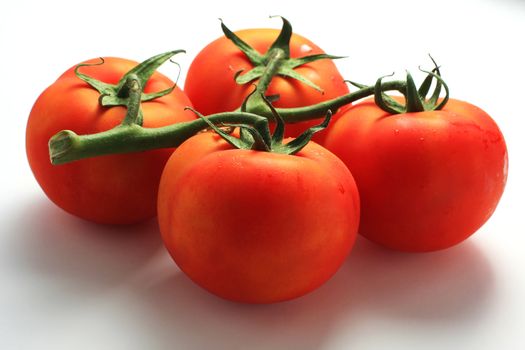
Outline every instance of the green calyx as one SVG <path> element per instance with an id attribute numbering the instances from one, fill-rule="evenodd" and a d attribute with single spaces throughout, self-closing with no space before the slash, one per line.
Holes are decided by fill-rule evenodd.
<path id="1" fill-rule="evenodd" d="M 283 17 L 277 16 L 282 19 L 283 25 L 280 33 L 267 52 L 263 54 L 261 54 L 241 39 L 234 33 L 221 21 L 221 25 L 224 35 L 234 43 L 247 57 L 254 67 L 247 72 L 239 71 L 235 74 L 235 81 L 239 84 L 246 84 L 264 76 L 268 76 L 268 70 L 273 71 L 269 76 L 278 75 L 295 79 L 321 92 L 321 88 L 311 81 L 295 71 L 294 69 L 305 64 L 322 59 L 333 59 L 344 58 L 341 56 L 336 56 L 325 54 L 317 54 L 296 58 L 290 58 L 290 41 L 292 34 L 292 28 L 290 22 Z M 261 84 L 266 86 L 270 81 Z"/>
<path id="2" fill-rule="evenodd" d="M 80 64 L 75 69 L 76 76 L 88 84 L 100 93 L 99 102 L 102 106 L 108 107 L 113 106 L 127 106 L 130 95 L 130 78 L 137 80 L 141 89 L 141 102 L 148 101 L 161 97 L 170 93 L 175 89 L 176 85 L 161 91 L 153 93 L 144 93 L 143 90 L 146 83 L 156 70 L 162 64 L 178 53 L 185 52 L 184 50 L 176 50 L 160 54 L 152 57 L 144 61 L 125 74 L 116 85 L 106 83 L 93 78 L 80 72 L 81 68 L 87 66 L 96 66 L 104 64 L 104 59 L 100 57 L 100 62 L 92 64 Z"/>
<path id="3" fill-rule="evenodd" d="M 400 103 L 383 92 L 383 80 L 386 76 L 378 79 L 374 88 L 374 93 L 375 103 L 383 110 L 392 114 L 398 114 L 438 110 L 442 109 L 448 101 L 449 97 L 449 89 L 447 85 L 441 77 L 439 67 L 431 56 L 434 67 L 431 72 L 420 69 L 422 72 L 427 73 L 427 76 L 418 89 L 411 75 L 407 70 L 406 83 L 406 88 L 402 92 L 405 98 L 405 104 Z M 436 81 L 432 94 L 428 97 L 434 78 Z M 440 94 L 443 87 L 445 91 L 445 97 L 440 100 Z M 352 83 L 361 88 L 366 86 L 359 84 Z"/>
<path id="4" fill-rule="evenodd" d="M 327 127 L 332 115 L 331 111 L 328 111 L 325 118 L 321 124 L 308 129 L 299 136 L 287 143 L 283 143 L 284 137 L 285 122 L 276 110 L 262 94 L 261 96 L 267 104 L 271 111 L 276 124 L 275 131 L 271 134 L 269 126 L 269 120 L 265 118 L 252 124 L 221 124 L 225 127 L 234 128 L 238 127 L 240 130 L 240 137 L 236 137 L 226 132 L 210 121 L 203 115 L 194 111 L 199 117 L 207 123 L 210 128 L 218 134 L 231 145 L 238 149 L 254 150 L 291 155 L 295 154 L 305 147 L 315 133 L 324 129 Z"/>

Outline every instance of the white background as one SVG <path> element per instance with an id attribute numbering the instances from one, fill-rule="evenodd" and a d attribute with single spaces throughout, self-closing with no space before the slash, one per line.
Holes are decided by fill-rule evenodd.
<path id="1" fill-rule="evenodd" d="M 525 349 L 525 226 L 523 222 L 525 189 L 524 126 L 525 2 L 520 0 L 362 1 L 324 1 L 301 5 L 292 1 L 251 1 L 202 3 L 198 1 L 134 2 L 86 1 L 82 2 L 26 1 L 3 1 L 0 5 L 0 93 L 2 133 L 0 219 L 0 349 L 416 349 Z M 507 189 L 493 218 L 468 241 L 450 250 L 429 254 L 405 254 L 384 250 L 362 239 L 336 276 L 316 292 L 294 301 L 268 306 L 241 305 L 221 300 L 198 288 L 177 269 L 161 245 L 155 221 L 132 228 L 105 227 L 84 222 L 61 211 L 47 200 L 32 176 L 25 157 L 24 134 L 26 119 L 38 94 L 70 66 L 88 58 L 112 55 L 142 60 L 158 53 L 183 47 L 189 53 L 176 59 L 182 64 L 181 83 L 193 56 L 207 43 L 220 35 L 219 16 L 234 30 L 250 27 L 280 27 L 280 20 L 267 17 L 277 13 L 290 19 L 296 32 L 310 38 L 329 53 L 350 57 L 337 63 L 346 78 L 370 84 L 382 75 L 409 69 L 416 75 L 418 64 L 430 69 L 429 52 L 438 60 L 453 97 L 470 101 L 486 110 L 498 122 L 506 138 L 511 159 Z M 177 69 L 169 64 L 161 70 L 175 79 Z"/>

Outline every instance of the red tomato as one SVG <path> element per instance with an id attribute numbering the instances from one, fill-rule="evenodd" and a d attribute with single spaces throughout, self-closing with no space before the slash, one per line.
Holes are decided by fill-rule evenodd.
<path id="1" fill-rule="evenodd" d="M 359 199 L 353 178 L 342 162 L 321 146 L 311 142 L 294 156 L 273 153 L 234 149 L 214 133 L 203 133 L 189 139 L 176 150 L 168 162 L 161 178 L 158 201 L 158 217 L 161 233 L 166 246 L 178 266 L 195 282 L 212 293 L 229 300 L 254 303 L 269 303 L 295 298 L 315 289 L 332 276 L 344 261 L 354 243 L 359 219 Z"/>
<path id="2" fill-rule="evenodd" d="M 26 147 L 28 159 L 32 170 L 38 182 L 48 197 L 61 208 L 79 217 L 99 223 L 120 224 L 134 223 L 153 217 L 156 213 L 156 195 L 163 167 L 173 150 L 165 149 L 129 154 L 113 155 L 81 160 L 69 164 L 54 166 L 50 163 L 48 151 L 48 142 L 51 136 L 64 129 L 72 130 L 78 134 L 91 134 L 107 130 L 121 123 L 126 113 L 125 107 L 103 107 L 98 104 L 99 93 L 74 75 L 74 67 L 67 71 L 55 82 L 43 92 L 36 102 L 30 114 L 26 132 Z M 182 109 L 192 104 L 179 88 L 169 94 L 155 100 L 142 103 L 144 127 L 158 127 L 196 118 L 192 112 Z M 138 64 L 129 60 L 118 58 L 106 58 L 104 64 L 97 66 L 82 67 L 81 72 L 104 82 L 116 84 L 125 73 Z M 145 92 L 156 92 L 172 86 L 174 83 L 160 73 L 154 73 L 146 85 Z M 86 62 L 96 64 L 98 59 Z"/>
<path id="3" fill-rule="evenodd" d="M 246 56 L 228 39 L 224 36 L 207 45 L 194 59 L 189 69 L 185 82 L 185 91 L 196 109 L 206 115 L 220 112 L 231 111 L 239 108 L 245 98 L 254 89 L 251 84 L 238 85 L 234 80 L 235 73 L 241 70 L 248 72 L 253 66 Z M 349 90 L 333 62 L 327 58 L 296 67 L 295 71 L 310 80 L 322 89 L 323 93 L 294 79 L 275 76 L 267 91 L 267 95 L 280 95 L 280 99 L 273 104 L 282 108 L 306 106 L 347 94 Z M 265 53 L 277 37 L 280 31 L 275 29 L 249 29 L 236 32 L 239 37 L 261 53 Z M 290 42 L 290 56 L 294 58 L 324 53 L 319 47 L 307 39 L 297 34 L 292 34 Z M 286 135 L 297 136 L 309 127 L 319 124 L 319 119 L 295 124 L 289 124 L 286 129 Z M 313 140 L 322 144 L 324 138 L 325 130 L 315 134 Z M 339 117 L 335 113 L 332 122 Z"/>
<path id="4" fill-rule="evenodd" d="M 442 110 L 391 115 L 377 107 L 373 101 L 367 101 L 353 106 L 330 128 L 325 146 L 342 159 L 354 175 L 361 197 L 361 217 L 359 233 L 371 240 L 393 249 L 416 252 L 432 251 L 452 246 L 464 240 L 476 231 L 493 213 L 504 189 L 507 176 L 507 152 L 504 138 L 494 121 L 482 110 L 468 103 L 451 99 Z"/>

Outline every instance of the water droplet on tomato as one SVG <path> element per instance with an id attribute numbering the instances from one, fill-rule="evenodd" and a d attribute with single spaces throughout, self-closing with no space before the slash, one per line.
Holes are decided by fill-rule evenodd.
<path id="1" fill-rule="evenodd" d="M 395 129 L 394 132 L 396 135 L 399 134 L 400 130 L 399 132 L 399 129 Z"/>
<path id="2" fill-rule="evenodd" d="M 424 141 L 424 137 L 420 137 L 419 139 L 420 141 Z"/>

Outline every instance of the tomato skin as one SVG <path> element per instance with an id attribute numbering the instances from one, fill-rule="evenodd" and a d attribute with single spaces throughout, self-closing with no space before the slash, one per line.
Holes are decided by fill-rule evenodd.
<path id="1" fill-rule="evenodd" d="M 414 252 L 433 251 L 450 247 L 463 241 L 476 231 L 493 213 L 505 187 L 508 163 L 506 146 L 503 136 L 494 121 L 482 110 L 468 103 L 451 99 L 442 110 L 438 111 L 389 115 L 369 100 L 352 107 L 333 125 L 327 137 L 326 147 L 343 160 L 355 177 L 361 195 L 361 218 L 359 232 L 369 239 L 392 249 Z"/>
<path id="2" fill-rule="evenodd" d="M 42 93 L 36 101 L 30 114 L 26 130 L 26 150 L 29 163 L 36 179 L 48 197 L 61 208 L 74 215 L 94 222 L 108 224 L 129 224 L 139 222 L 152 217 L 156 214 L 156 196 L 162 168 L 174 149 L 165 149 L 128 154 L 104 156 L 77 161 L 67 164 L 54 166 L 50 163 L 48 151 L 48 142 L 51 136 L 62 130 L 68 129 L 80 134 L 91 134 L 107 130 L 121 123 L 126 113 L 126 108 L 121 106 L 106 108 L 98 104 L 99 93 L 77 77 L 72 67 Z M 153 101 L 142 103 L 144 127 L 159 127 L 182 121 L 186 121 L 196 119 L 190 111 L 183 111 L 184 106 L 190 106 L 191 102 L 179 88 L 171 93 Z M 98 66 L 82 67 L 81 72 L 104 82 L 116 84 L 125 73 L 138 64 L 133 61 L 111 57 L 105 59 L 105 63 Z M 165 89 L 173 85 L 172 81 L 159 73 L 154 73 L 146 85 L 145 92 L 153 92 Z M 98 63 L 99 59 L 86 61 L 86 63 Z"/>
<path id="3" fill-rule="evenodd" d="M 247 95 L 254 90 L 251 83 L 240 85 L 234 81 L 234 74 L 241 70 L 247 73 L 253 66 L 248 59 L 230 40 L 223 36 L 210 43 L 196 56 L 189 68 L 185 82 L 184 90 L 198 111 L 206 115 L 221 112 L 232 111 L 240 107 Z M 267 91 L 267 95 L 281 95 L 274 105 L 282 108 L 307 106 L 347 94 L 349 90 L 333 61 L 328 59 L 323 59 L 295 68 L 296 72 L 302 75 L 323 89 L 322 93 L 294 79 L 275 76 Z M 279 30 L 273 29 L 248 29 L 235 32 L 239 37 L 261 53 L 266 52 L 279 34 Z M 309 40 L 299 35 L 293 33 L 290 42 L 290 57 L 295 58 L 315 54 L 325 53 L 319 47 Z M 319 119 L 295 124 L 289 124 L 286 130 L 286 135 L 295 137 L 311 126 L 319 124 Z M 322 131 L 315 134 L 313 140 L 322 145 L 326 132 Z M 338 119 L 338 114 L 334 114 L 333 120 Z"/>
<path id="4" fill-rule="evenodd" d="M 269 303 L 291 299 L 305 294 L 321 285 L 335 273 L 349 253 L 356 236 L 359 214 L 359 199 L 353 178 L 342 162 L 325 149 L 314 143 L 307 145 L 297 156 L 233 149 L 216 135 L 205 133 L 193 137 L 181 145 L 169 160 L 163 173 L 159 190 L 158 219 L 164 243 L 178 266 L 195 282 L 212 293 L 229 300 L 253 303 Z"/>

